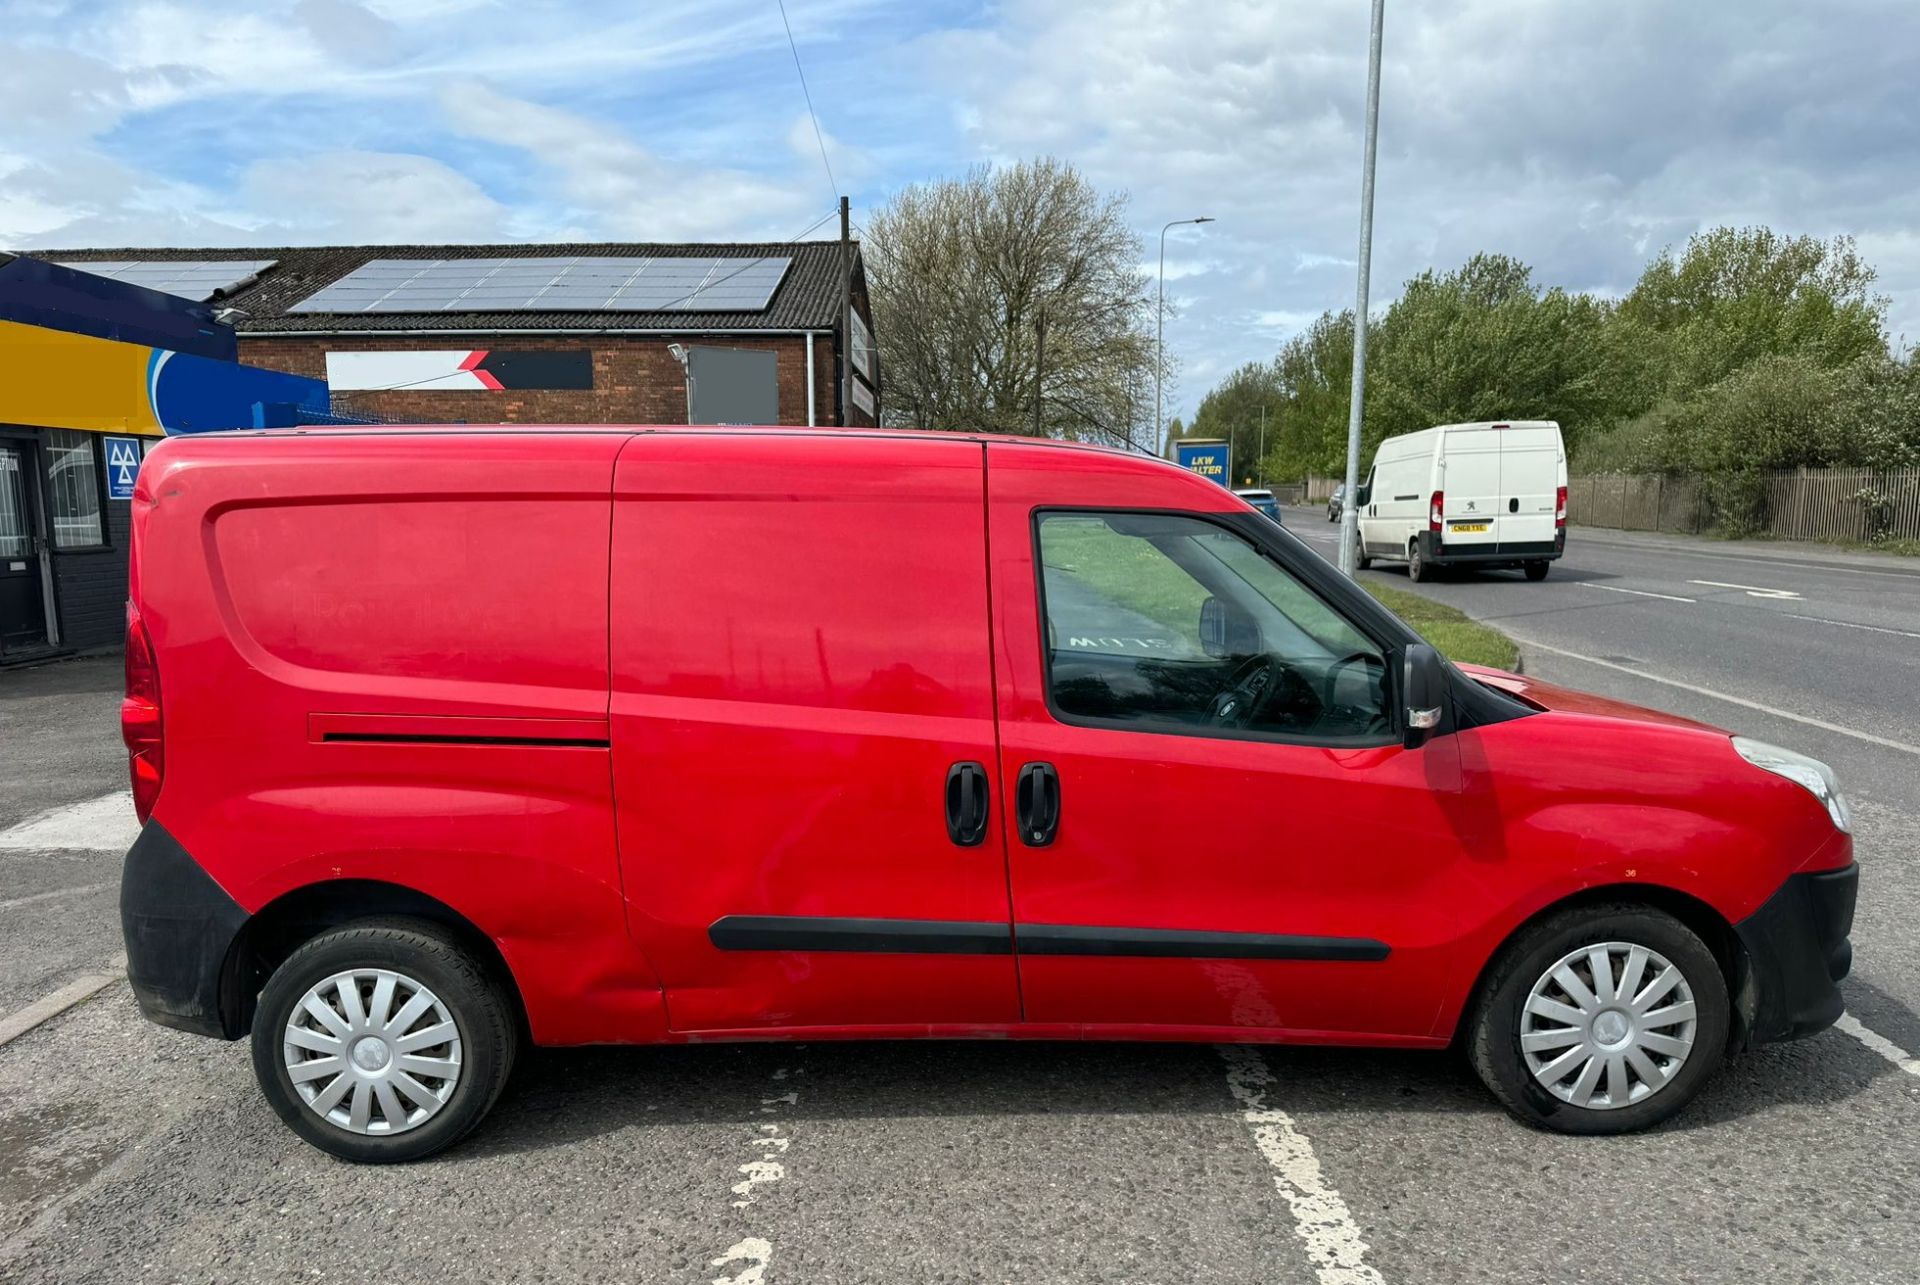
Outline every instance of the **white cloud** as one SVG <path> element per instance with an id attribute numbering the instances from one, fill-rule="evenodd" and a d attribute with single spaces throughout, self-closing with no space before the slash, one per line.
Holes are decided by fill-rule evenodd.
<path id="1" fill-rule="evenodd" d="M 105 0 L 87 6 L 14 0 L 0 54 L 0 246 L 479 238 L 778 238 L 792 235 L 832 203 L 779 15 L 767 0 L 587 0 L 541 5 L 489 0 Z M 1593 4 L 1508 0 L 1439 0 L 1388 8 L 1373 293 L 1384 303 L 1412 273 L 1494 249 L 1528 260 L 1542 281 L 1618 293 L 1653 252 L 1717 221 L 1762 221 L 1791 232 L 1852 233 L 1880 270 L 1895 332 L 1920 337 L 1920 100 L 1911 87 L 1920 8 L 1874 0 L 1750 0 L 1739 7 L 1640 0 Z M 1205 213 L 1220 221 L 1169 235 L 1167 275 L 1183 305 L 1166 338 L 1184 373 L 1167 410 L 1187 413 L 1211 382 L 1327 309 L 1352 301 L 1367 5 L 1245 0 L 1005 0 L 969 13 L 886 0 L 786 0 L 836 178 L 860 207 L 911 181 L 954 175 L 972 164 L 1049 153 L 1071 160 L 1104 188 L 1128 190 L 1150 275 L 1163 222 Z"/>
<path id="2" fill-rule="evenodd" d="M 795 184 L 764 179 L 739 170 L 668 160 L 611 126 L 563 110 L 516 98 L 477 83 L 447 85 L 439 98 L 450 124 L 463 135 L 521 150 L 554 179 L 569 214 L 592 235 L 619 238 L 671 240 L 722 239 L 727 236 L 776 239 L 793 234 L 797 223 L 823 203 L 796 190 Z"/>
<path id="3" fill-rule="evenodd" d="M 242 188 L 249 207 L 273 230 L 272 239 L 299 242 L 479 242 L 499 239 L 504 233 L 510 213 L 472 181 L 438 161 L 424 156 L 354 151 L 337 151 L 260 163 L 249 169 Z"/>
<path id="4" fill-rule="evenodd" d="M 1639 0 L 1603 5 L 1466 0 L 1388 8 L 1372 289 L 1376 304 L 1392 299 L 1407 277 L 1431 265 L 1449 269 L 1480 249 L 1517 254 L 1546 282 L 1616 293 L 1629 285 L 1651 253 L 1715 222 L 1765 222 L 1791 232 L 1859 234 L 1894 302 L 1893 328 L 1920 331 L 1920 257 L 1911 248 L 1920 213 L 1910 194 L 1920 154 L 1920 100 L 1911 93 L 1911 51 L 1920 45 L 1920 9 L 1848 0 L 1813 9 L 1792 0 L 1752 0 L 1734 21 L 1724 6 Z M 1193 278 L 1166 341 L 1185 361 L 1178 405 L 1188 412 L 1212 379 L 1244 361 L 1267 357 L 1289 321 L 1352 305 L 1368 7 L 1217 0 L 1204 14 L 1152 0 L 1007 0 L 991 23 L 929 37 L 918 45 L 920 71 L 959 102 L 954 119 L 973 156 L 990 160 L 1049 152 L 1073 160 L 1101 186 L 1130 189 L 1149 257 L 1160 222 L 1201 212 L 1220 219 L 1203 230 L 1208 255 L 1242 267 Z"/>

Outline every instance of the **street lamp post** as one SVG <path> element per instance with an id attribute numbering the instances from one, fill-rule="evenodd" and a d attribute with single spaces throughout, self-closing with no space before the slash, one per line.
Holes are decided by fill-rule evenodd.
<path id="1" fill-rule="evenodd" d="M 1267 406 L 1263 403 L 1261 410 L 1259 441 L 1259 448 L 1256 460 L 1256 482 L 1264 475 L 1264 461 Z"/>
<path id="2" fill-rule="evenodd" d="M 1340 526 L 1339 570 L 1351 579 L 1356 568 L 1358 549 L 1357 507 L 1358 465 L 1361 448 L 1375 167 L 1384 0 L 1373 0 L 1370 31 L 1368 87 L 1364 134 L 1363 173 L 1352 373 L 1344 496 Z"/>
<path id="3" fill-rule="evenodd" d="M 1158 301 L 1156 324 L 1156 425 L 1155 451 L 1163 456 L 1166 452 L 1163 423 L 1164 325 L 1164 262 L 1166 233 L 1171 227 L 1186 224 L 1202 224 L 1215 221 L 1212 217 L 1205 216 L 1171 221 L 1161 228 L 1159 244 Z"/>

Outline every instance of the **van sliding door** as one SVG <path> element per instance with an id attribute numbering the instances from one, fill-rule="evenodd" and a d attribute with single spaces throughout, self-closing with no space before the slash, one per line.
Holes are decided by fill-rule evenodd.
<path id="1" fill-rule="evenodd" d="M 672 1028 L 685 1033 L 819 1027 L 897 1028 L 898 1034 L 1019 1020 L 1004 848 L 991 774 L 996 753 L 984 513 L 984 449 L 978 442 L 714 432 L 636 435 L 616 465 L 611 598 L 613 777 L 630 927 L 664 982 Z"/>

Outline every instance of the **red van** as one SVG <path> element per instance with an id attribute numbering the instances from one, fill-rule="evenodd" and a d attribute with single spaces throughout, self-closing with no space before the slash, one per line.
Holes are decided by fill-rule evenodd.
<path id="1" fill-rule="evenodd" d="M 248 1034 L 265 1097 L 298 1134 L 338 1157 L 377 1162 L 426 1156 L 473 1129 L 502 1089 L 520 1046 L 769 1038 L 1019 1037 L 1257 1041 L 1463 1049 L 1499 1100 L 1527 1122 L 1579 1134 L 1634 1130 L 1678 1111 L 1731 1048 L 1817 1032 L 1840 1014 L 1856 881 L 1846 805 L 1823 764 L 1695 723 L 1444 659 L 1292 536 L 1219 486 L 1157 459 L 1050 442 L 899 432 L 613 428 L 383 429 L 197 435 L 158 446 L 137 482 L 124 722 L 142 833 L 127 857 L 121 905 L 131 981 L 153 1021 L 230 1040 Z"/>

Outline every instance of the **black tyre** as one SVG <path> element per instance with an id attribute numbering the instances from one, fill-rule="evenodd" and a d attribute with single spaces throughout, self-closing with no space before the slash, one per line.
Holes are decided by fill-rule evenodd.
<path id="1" fill-rule="evenodd" d="M 1591 1135 L 1627 1133 L 1664 1121 L 1687 1105 L 1719 1065 L 1727 1049 L 1730 1014 L 1725 978 L 1713 954 L 1695 933 L 1669 914 L 1629 903 L 1572 908 L 1527 928 L 1503 949 L 1484 981 L 1463 1033 L 1469 1060 L 1495 1097 L 1521 1121 L 1557 1132 Z"/>
<path id="2" fill-rule="evenodd" d="M 1429 580 L 1432 576 L 1433 569 L 1425 559 L 1419 542 L 1416 540 L 1409 543 L 1408 566 L 1408 578 L 1414 582 L 1423 582 Z"/>
<path id="3" fill-rule="evenodd" d="M 363 920 L 325 932 L 302 945 L 273 974 L 260 996 L 251 1033 L 255 1076 L 273 1109 L 306 1141 L 338 1158 L 365 1163 L 405 1162 L 429 1156 L 458 1141 L 485 1117 L 507 1082 L 517 1052 L 519 1025 L 513 1002 L 477 959 L 431 922 L 401 918 Z"/>
<path id="4" fill-rule="evenodd" d="M 1543 561 L 1536 561 L 1525 563 L 1523 569 L 1526 580 L 1535 582 L 1543 580 L 1547 577 L 1550 563 Z"/>

